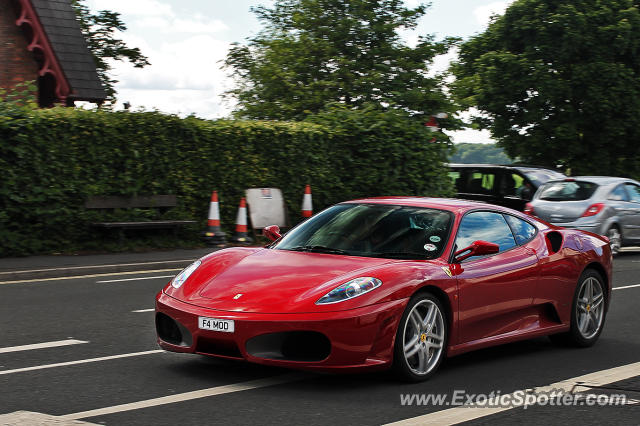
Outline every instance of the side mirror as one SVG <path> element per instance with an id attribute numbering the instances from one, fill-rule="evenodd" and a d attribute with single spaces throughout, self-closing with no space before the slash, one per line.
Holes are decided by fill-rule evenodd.
<path id="1" fill-rule="evenodd" d="M 273 225 L 263 228 L 262 235 L 271 240 L 271 241 L 275 241 L 280 238 L 281 238 L 280 229 L 277 225 Z"/>
<path id="2" fill-rule="evenodd" d="M 499 245 L 485 241 L 479 240 L 474 242 L 469 246 L 454 253 L 454 258 L 458 263 L 470 257 L 475 256 L 479 256 L 498 253 L 499 251 Z"/>

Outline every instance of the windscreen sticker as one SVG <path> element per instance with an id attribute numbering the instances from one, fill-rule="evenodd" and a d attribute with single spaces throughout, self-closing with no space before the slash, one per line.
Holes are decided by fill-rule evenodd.
<path id="1" fill-rule="evenodd" d="M 437 250 L 437 247 L 433 244 L 425 244 L 424 247 L 425 250 L 431 252 Z"/>
<path id="2" fill-rule="evenodd" d="M 429 238 L 430 241 L 434 243 L 437 243 L 441 241 L 441 238 L 438 236 L 434 235 Z"/>

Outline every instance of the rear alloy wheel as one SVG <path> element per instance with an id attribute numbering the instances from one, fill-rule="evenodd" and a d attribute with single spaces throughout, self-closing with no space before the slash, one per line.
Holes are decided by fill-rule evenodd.
<path id="1" fill-rule="evenodd" d="M 577 285 L 572 306 L 571 328 L 569 332 L 558 335 L 551 336 L 553 341 L 559 341 L 581 347 L 588 347 L 593 345 L 597 340 L 602 331 L 604 325 L 606 314 L 606 299 L 604 281 L 598 272 L 589 269 L 584 272 L 580 278 Z"/>
<path id="2" fill-rule="evenodd" d="M 618 255 L 620 251 L 621 246 L 622 238 L 621 234 L 619 230 L 616 226 L 612 226 L 607 232 L 606 235 L 610 242 L 611 251 L 614 256 Z"/>
<path id="3" fill-rule="evenodd" d="M 428 292 L 414 296 L 410 301 L 400 321 L 396 337 L 394 352 L 394 367 L 399 375 L 403 378 L 410 381 L 420 381 L 425 380 L 435 373 L 445 355 L 448 335 L 448 328 L 444 311 L 438 299 Z"/>

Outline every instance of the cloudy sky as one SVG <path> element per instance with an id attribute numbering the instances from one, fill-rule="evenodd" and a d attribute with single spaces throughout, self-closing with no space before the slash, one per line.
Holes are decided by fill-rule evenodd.
<path id="1" fill-rule="evenodd" d="M 89 7 L 94 10 L 108 9 L 119 13 L 129 29 L 120 36 L 131 46 L 139 47 L 153 65 L 138 70 L 127 64 L 115 63 L 114 77 L 121 82 L 116 86 L 120 103 L 127 101 L 132 104 L 134 109 L 141 107 L 185 115 L 192 113 L 202 118 L 217 118 L 227 116 L 234 106 L 222 100 L 220 95 L 233 84 L 227 72 L 220 69 L 221 61 L 225 58 L 231 42 L 241 42 L 260 31 L 260 25 L 250 10 L 252 6 L 273 4 L 271 0 L 85 0 Z M 414 43 L 418 35 L 431 33 L 440 38 L 448 36 L 468 37 L 483 30 L 493 13 L 502 13 L 512 0 L 431 0 L 432 6 L 423 18 L 415 31 L 403 34 L 409 44 Z M 452 133 L 455 142 L 491 142 L 489 133 L 468 130 Z M 445 69 L 453 54 L 436 59 L 435 69 Z M 405 0 L 408 6 L 415 6 L 422 2 L 417 0 Z"/>

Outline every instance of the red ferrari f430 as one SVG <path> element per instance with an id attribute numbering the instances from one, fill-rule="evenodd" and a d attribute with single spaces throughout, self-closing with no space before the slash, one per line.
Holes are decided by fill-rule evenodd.
<path id="1" fill-rule="evenodd" d="M 321 212 L 281 236 L 277 227 L 268 227 L 263 232 L 275 242 L 265 248 L 231 248 L 211 253 L 181 271 L 156 297 L 156 326 L 159 345 L 166 350 L 245 360 L 261 364 L 322 371 L 350 371 L 394 368 L 401 377 L 415 381 L 430 377 L 446 357 L 489 346 L 546 335 L 584 348 L 595 343 L 602 331 L 611 293 L 612 255 L 607 239 L 584 231 L 559 228 L 510 209 L 467 201 L 446 199 L 390 197 L 355 200 L 338 204 Z"/>

